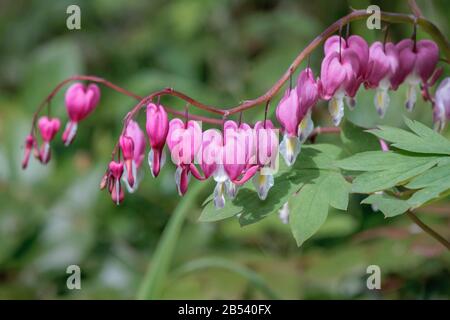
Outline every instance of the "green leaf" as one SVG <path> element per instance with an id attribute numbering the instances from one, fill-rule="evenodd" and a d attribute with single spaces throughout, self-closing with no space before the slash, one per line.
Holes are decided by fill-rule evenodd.
<path id="1" fill-rule="evenodd" d="M 375 172 L 366 172 L 358 176 L 353 180 L 352 187 L 352 192 L 357 193 L 370 193 L 391 188 L 397 185 L 402 185 L 406 183 L 414 177 L 424 172 L 437 164 L 440 158 L 431 158 L 429 159 L 421 159 L 411 160 L 411 162 L 401 166 L 396 165 L 389 169 Z"/>
<path id="2" fill-rule="evenodd" d="M 361 203 L 364 204 L 369 204 L 373 205 L 385 215 L 385 217 L 393 217 L 401 214 L 407 211 L 410 207 L 409 203 L 405 200 L 399 199 L 384 193 L 380 194 L 374 194 L 364 199 Z"/>
<path id="3" fill-rule="evenodd" d="M 417 208 L 432 200 L 435 200 L 444 196 L 449 193 L 450 186 L 450 182 L 448 180 L 439 185 L 432 185 L 416 192 L 408 199 L 408 203 L 410 204 L 411 208 Z"/>
<path id="4" fill-rule="evenodd" d="M 336 163 L 341 169 L 352 171 L 364 171 L 364 173 L 357 175 L 352 184 L 352 192 L 359 193 L 369 193 L 390 188 L 396 185 L 405 183 L 416 176 L 424 172 L 437 164 L 441 161 L 442 157 L 434 156 L 423 156 L 407 155 L 392 151 L 387 152 L 379 151 L 370 151 L 357 154 L 348 158 L 341 160 Z"/>
<path id="5" fill-rule="evenodd" d="M 438 166 L 431 169 L 419 176 L 410 181 L 406 186 L 407 188 L 412 189 L 417 189 L 424 188 L 430 186 L 437 185 L 441 185 L 445 183 L 450 181 L 450 164 L 446 164 L 448 165 Z"/>
<path id="6" fill-rule="evenodd" d="M 344 146 L 344 149 L 347 155 L 351 155 L 365 151 L 378 150 L 380 149 L 380 144 L 377 138 L 373 135 L 369 133 L 363 128 L 357 126 L 351 122 L 346 119 L 341 126 L 341 132 L 340 137 L 342 142 Z"/>
<path id="7" fill-rule="evenodd" d="M 380 126 L 376 129 L 367 131 L 380 138 L 391 142 L 393 147 L 404 150 L 417 153 L 442 154 L 450 155 L 450 141 L 446 139 L 441 135 L 429 128 L 419 122 L 405 118 L 405 122 L 412 132 L 401 129 L 384 126 Z"/>
<path id="8" fill-rule="evenodd" d="M 331 206 L 337 209 L 346 210 L 348 202 L 348 194 L 350 190 L 350 184 L 343 178 L 341 174 L 335 171 L 327 170 L 321 170 L 320 175 L 308 184 L 304 185 L 296 195 L 290 200 L 290 212 L 289 221 L 291 229 L 298 246 L 302 245 L 305 241 L 318 231 L 327 218 L 329 207 Z"/>
<path id="9" fill-rule="evenodd" d="M 385 152 L 383 151 L 370 151 L 366 152 L 363 152 L 341 160 L 337 161 L 336 165 L 342 169 L 352 171 L 375 171 L 386 170 L 394 168 L 401 168 L 405 166 L 409 166 L 415 163 L 422 163 L 438 159 L 440 158 L 436 156 L 407 155 L 392 151 Z"/>

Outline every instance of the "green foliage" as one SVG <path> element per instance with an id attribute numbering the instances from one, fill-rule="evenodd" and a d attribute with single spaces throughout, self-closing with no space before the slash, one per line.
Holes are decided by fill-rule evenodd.
<path id="1" fill-rule="evenodd" d="M 344 170 L 358 172 L 352 184 L 352 192 L 359 193 L 371 193 L 384 191 L 400 195 L 396 197 L 388 194 L 373 194 L 361 202 L 374 205 L 382 211 L 386 217 L 391 217 L 419 207 L 431 201 L 440 199 L 447 194 L 450 188 L 450 141 L 419 122 L 405 119 L 405 123 L 411 131 L 384 126 L 380 126 L 376 129 L 367 131 L 380 138 L 392 143 L 393 150 L 385 152 L 381 151 L 368 151 L 359 153 L 337 162 L 338 166 Z M 403 188 L 403 192 L 397 191 L 399 187 Z"/>
<path id="2" fill-rule="evenodd" d="M 291 227 L 291 230 L 299 246 L 303 244 L 306 240 L 316 233 L 326 220 L 330 206 L 342 210 L 347 210 L 348 196 L 350 189 L 350 184 L 344 179 L 340 173 L 333 170 L 319 170 L 319 176 L 303 186 L 298 193 L 294 195 L 290 202 L 289 210 L 290 210 L 289 222 Z"/>
<path id="3" fill-rule="evenodd" d="M 411 120 L 407 118 L 404 118 L 407 126 L 413 132 L 409 132 L 401 129 L 384 126 L 379 126 L 378 129 L 370 130 L 370 132 L 380 138 L 391 142 L 393 147 L 404 150 L 416 153 L 435 154 L 439 154 L 450 155 L 450 141 L 445 138 L 426 126 L 417 121 Z"/>

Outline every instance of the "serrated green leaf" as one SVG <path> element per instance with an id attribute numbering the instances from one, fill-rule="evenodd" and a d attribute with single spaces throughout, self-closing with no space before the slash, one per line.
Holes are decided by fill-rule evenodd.
<path id="1" fill-rule="evenodd" d="M 322 170 L 320 176 L 309 183 L 303 186 L 297 194 L 293 196 L 290 202 L 290 212 L 289 221 L 291 229 L 298 246 L 302 245 L 310 237 L 320 228 L 325 221 L 328 214 L 329 206 L 339 209 L 346 210 L 348 201 L 349 183 L 344 179 L 340 173 L 328 170 Z"/>
<path id="2" fill-rule="evenodd" d="M 380 194 L 374 194 L 364 199 L 361 203 L 364 204 L 369 204 L 373 205 L 385 215 L 385 217 L 393 217 L 401 214 L 405 212 L 410 208 L 410 204 L 405 200 L 399 199 L 384 193 Z"/>
<path id="3" fill-rule="evenodd" d="M 417 153 L 440 154 L 450 154 L 450 141 L 446 139 L 441 135 L 417 121 L 410 120 L 405 118 L 406 125 L 414 132 L 410 132 L 402 129 L 383 126 L 379 126 L 378 129 L 369 130 L 367 131 L 380 138 L 391 142 L 393 147 L 404 150 Z"/>
<path id="4" fill-rule="evenodd" d="M 412 189 L 417 189 L 424 188 L 429 186 L 446 184 L 446 182 L 450 181 L 450 164 L 438 166 L 431 169 L 419 176 L 410 181 L 406 186 L 407 188 Z"/>
<path id="5" fill-rule="evenodd" d="M 431 161 L 435 161 L 441 158 L 437 156 L 413 155 L 407 155 L 392 151 L 369 151 L 356 154 L 350 157 L 337 161 L 336 164 L 341 169 L 352 171 L 377 171 L 393 169 L 400 169 L 406 167 L 411 167 Z"/>
<path id="6" fill-rule="evenodd" d="M 352 192 L 359 193 L 370 193 L 391 188 L 395 186 L 404 184 L 414 177 L 424 172 L 435 165 L 438 161 L 439 158 L 435 158 L 431 159 L 422 159 L 410 162 L 401 167 L 397 166 L 387 170 L 372 172 L 366 172 L 358 176 L 353 180 L 352 187 Z"/>
<path id="7" fill-rule="evenodd" d="M 417 208 L 432 200 L 439 198 L 448 193 L 450 188 L 450 182 L 448 180 L 439 185 L 433 185 L 420 190 L 416 192 L 408 199 L 408 203 L 410 204 L 411 208 Z"/>

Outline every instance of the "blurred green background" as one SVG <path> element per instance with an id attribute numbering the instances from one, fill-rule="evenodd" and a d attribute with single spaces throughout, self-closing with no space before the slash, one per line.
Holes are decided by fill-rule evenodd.
<path id="1" fill-rule="evenodd" d="M 174 166 L 167 165 L 158 179 L 154 180 L 145 164 L 145 178 L 136 194 L 127 195 L 123 205 L 115 207 L 107 193 L 98 191 L 98 185 L 121 127 L 121 119 L 136 102 L 103 87 L 101 103 L 93 115 L 80 125 L 77 138 L 70 148 L 65 148 L 58 138 L 53 145 L 53 159 L 47 167 L 32 161 L 27 172 L 20 169 L 23 140 L 28 132 L 33 111 L 56 84 L 74 74 L 98 75 L 141 95 L 169 86 L 185 92 L 203 102 L 224 107 L 261 95 L 279 78 L 302 48 L 331 23 L 349 12 L 349 7 L 366 8 L 370 3 L 366 1 L 236 1 L 179 0 L 171 1 L 80 0 L 58 1 L 0 0 L 0 213 L 0 299 L 43 299 L 134 298 L 147 268 L 159 262 L 153 260 L 153 254 L 164 229 L 179 201 L 173 180 Z M 361 197 L 353 196 L 348 212 L 331 211 L 326 225 L 301 248 L 297 248 L 288 228 L 274 215 L 254 225 L 241 228 L 235 218 L 216 223 L 199 223 L 200 203 L 213 191 L 211 185 L 204 188 L 180 232 L 169 274 L 163 286 L 162 298 L 217 299 L 242 299 L 267 298 L 267 292 L 254 284 L 263 281 L 273 295 L 286 299 L 334 298 L 353 299 L 421 299 L 450 297 L 450 257 L 437 242 L 422 232 L 404 216 L 388 219 L 368 206 L 359 204 Z M 404 110 L 404 89 L 391 94 L 391 106 L 384 120 L 378 120 L 373 103 L 373 91 L 359 91 L 356 111 L 346 111 L 346 117 L 358 124 L 370 127 L 380 123 L 402 126 L 402 114 L 431 125 L 430 106 L 420 102 L 411 115 Z M 448 36 L 450 27 L 450 2 L 442 1 L 419 1 L 424 14 Z M 421 218 L 443 234 L 449 235 L 450 216 L 447 203 L 419 211 Z M 370 291 L 366 287 L 366 267 L 373 264 L 381 266 L 383 289 Z M 66 267 L 72 264 L 80 265 L 82 275 L 82 290 L 67 290 L 66 285 Z M 66 27 L 66 7 L 77 3 L 81 9 L 81 30 L 70 31 Z M 351 32 L 361 35 L 370 42 L 384 38 L 382 32 L 368 30 L 364 21 L 351 23 Z M 375 1 L 384 11 L 409 12 L 406 1 Z M 391 36 L 395 42 L 412 34 L 411 25 L 392 25 Z M 323 126 L 331 125 L 324 103 L 315 108 L 314 121 Z M 66 119 L 62 92 L 52 102 L 53 114 Z M 311 55 L 311 63 L 317 76 L 323 55 L 321 47 Z M 164 98 L 163 103 L 182 110 L 183 102 Z M 256 110 L 243 115 L 245 121 L 260 116 Z M 338 137 L 319 137 L 319 141 L 338 143 Z M 201 269 L 197 261 L 206 258 L 213 263 Z M 245 275 L 249 272 L 257 281 L 251 282 Z M 419 30 L 419 38 L 427 36 Z"/>

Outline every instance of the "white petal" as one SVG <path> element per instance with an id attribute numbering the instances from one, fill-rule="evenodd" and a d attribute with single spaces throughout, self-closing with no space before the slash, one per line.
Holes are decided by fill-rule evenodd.
<path id="1" fill-rule="evenodd" d="M 238 190 L 238 186 L 228 179 L 225 182 L 225 187 L 227 195 L 230 199 L 234 199 L 236 197 Z"/>
<path id="2" fill-rule="evenodd" d="M 382 118 L 383 118 L 390 103 L 390 99 L 387 88 L 384 88 L 378 87 L 374 97 L 374 102 L 377 112 L 381 119 Z"/>
<path id="3" fill-rule="evenodd" d="M 343 96 L 339 95 L 335 95 L 329 102 L 329 104 L 328 108 L 333 122 L 335 126 L 339 125 L 344 115 L 344 111 Z"/>
<path id="4" fill-rule="evenodd" d="M 140 179 L 138 179 L 137 174 L 137 170 L 136 165 L 134 159 L 132 162 L 132 167 L 134 182 L 134 186 L 132 187 L 129 185 L 128 180 L 128 175 L 127 168 L 128 167 L 124 166 L 124 171 L 121 179 L 124 183 L 128 192 L 130 193 L 134 193 L 137 190 Z"/>
<path id="5" fill-rule="evenodd" d="M 115 182 L 116 201 L 116 205 L 119 205 L 120 203 L 120 179 L 116 179 Z"/>
<path id="6" fill-rule="evenodd" d="M 42 155 L 41 153 L 42 160 L 45 164 L 46 163 L 49 161 L 50 150 L 50 146 L 49 142 L 44 142 L 42 149 Z"/>
<path id="7" fill-rule="evenodd" d="M 154 177 L 153 172 L 153 149 L 150 148 L 150 150 L 148 154 L 147 161 L 148 159 L 148 163 L 150 170 L 150 171 L 153 177 Z"/>
<path id="8" fill-rule="evenodd" d="M 217 167 L 213 174 L 213 177 L 216 182 L 224 182 L 229 179 L 227 174 L 223 166 L 223 164 L 217 164 Z"/>
<path id="9" fill-rule="evenodd" d="M 180 184 L 182 169 L 180 166 L 178 166 L 175 172 L 175 180 L 177 187 L 178 192 L 181 197 L 182 195 L 180 188 Z"/>
<path id="10" fill-rule="evenodd" d="M 153 162 L 154 154 L 153 149 L 150 149 L 149 153 L 147 158 L 149 167 L 150 167 L 150 171 L 153 177 L 155 177 L 153 173 Z M 166 160 L 166 154 L 163 149 L 161 153 L 160 166 L 160 170 L 162 169 L 165 164 Z"/>
<path id="11" fill-rule="evenodd" d="M 407 96 L 406 105 L 405 103 L 407 111 L 412 111 L 414 108 L 417 98 L 416 85 L 412 84 L 410 84 L 407 86 L 407 90 L 406 94 Z"/>
<path id="12" fill-rule="evenodd" d="M 290 137 L 286 134 L 285 134 L 281 143 L 280 142 L 279 151 L 281 155 L 282 155 L 285 161 L 288 166 L 292 166 L 294 163 L 301 149 L 301 144 L 298 137 L 293 136 L 295 137 Z"/>
<path id="13" fill-rule="evenodd" d="M 252 181 L 258 193 L 258 195 L 261 200 L 265 200 L 271 187 L 274 185 L 274 180 L 273 175 L 265 175 L 260 173 L 262 172 L 257 172 L 253 178 Z"/>
<path id="14" fill-rule="evenodd" d="M 288 202 L 286 202 L 279 211 L 279 217 L 282 223 L 284 224 L 288 224 L 289 220 L 289 209 Z"/>
<path id="15" fill-rule="evenodd" d="M 215 187 L 213 195 L 214 197 L 214 206 L 218 209 L 220 209 L 224 207 L 225 205 L 225 195 L 224 197 L 225 191 L 225 187 L 224 182 L 218 182 Z"/>
<path id="16" fill-rule="evenodd" d="M 65 142 L 65 146 L 69 146 L 73 140 L 75 136 L 77 131 L 78 123 L 69 121 L 66 126 L 66 130 L 67 128 L 67 127 L 71 126 L 69 133 Z"/>
<path id="17" fill-rule="evenodd" d="M 163 168 L 166 162 L 166 157 L 167 159 L 165 150 L 164 148 L 161 152 L 160 167 L 160 171 Z"/>
<path id="18" fill-rule="evenodd" d="M 304 118 L 300 123 L 298 129 L 298 136 L 299 138 L 301 143 L 304 143 L 314 129 L 314 124 L 311 118 L 311 111 L 310 109 Z"/>

